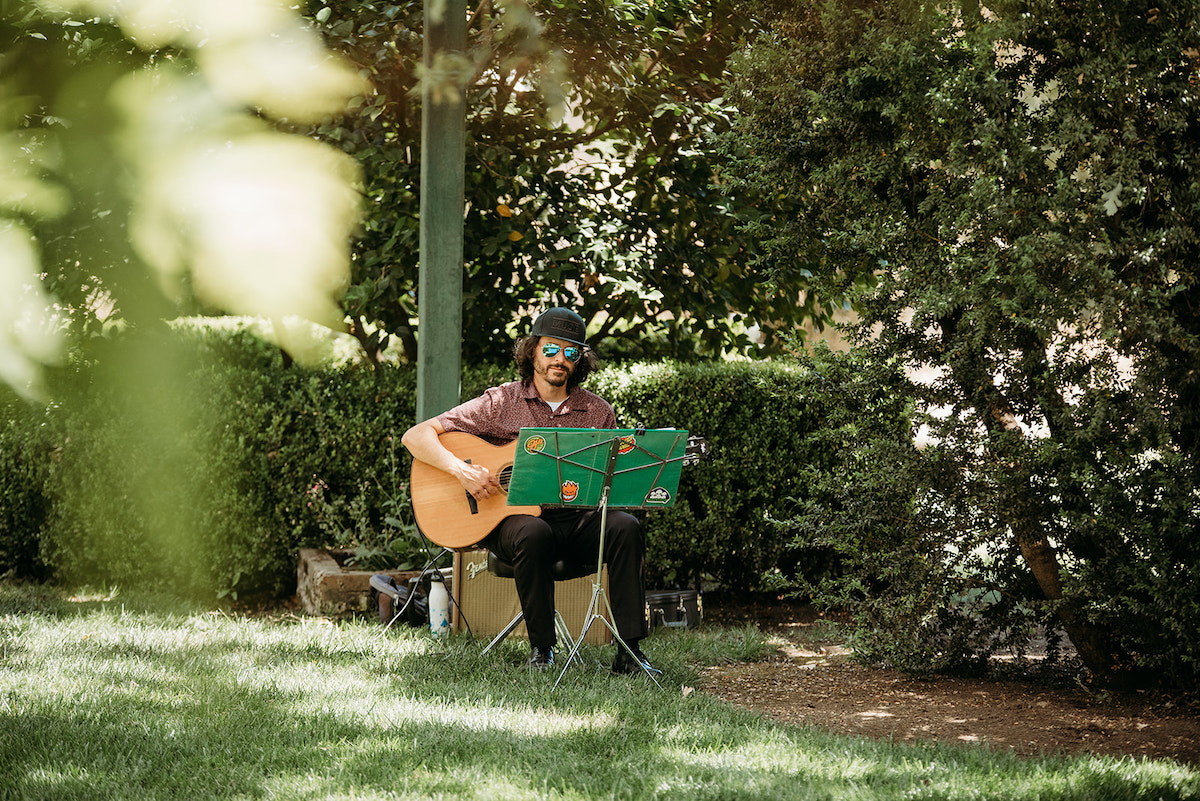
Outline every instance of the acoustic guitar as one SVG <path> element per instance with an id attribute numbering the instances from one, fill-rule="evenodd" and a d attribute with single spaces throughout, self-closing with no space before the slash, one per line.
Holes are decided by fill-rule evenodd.
<path id="1" fill-rule="evenodd" d="M 425 536 L 437 545 L 455 550 L 466 549 L 480 542 L 506 517 L 519 514 L 541 516 L 541 506 L 511 506 L 507 504 L 507 494 L 516 453 L 517 439 L 498 447 L 472 435 L 461 432 L 447 432 L 439 436 L 439 442 L 464 462 L 486 466 L 497 479 L 503 492 L 480 500 L 468 494 L 456 478 L 419 460 L 413 459 L 410 481 L 410 496 L 416 522 Z M 683 464 L 690 465 L 710 457 L 708 445 L 702 437 L 694 436 L 688 438 Z"/>
<path id="2" fill-rule="evenodd" d="M 519 514 L 541 516 L 541 506 L 508 506 L 507 492 L 515 459 L 517 439 L 505 445 L 495 446 L 475 436 L 461 432 L 446 432 L 439 437 L 441 444 L 465 462 L 485 466 L 498 479 L 502 492 L 480 501 L 468 494 L 456 478 L 419 460 L 413 459 L 410 483 L 410 495 L 417 524 L 428 539 L 443 547 L 458 550 L 477 544 L 506 517 Z"/>

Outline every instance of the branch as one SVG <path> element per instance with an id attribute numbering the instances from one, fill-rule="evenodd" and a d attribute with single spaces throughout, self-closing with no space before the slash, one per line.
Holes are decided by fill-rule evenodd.
<path id="1" fill-rule="evenodd" d="M 349 326 L 349 332 L 359 344 L 362 351 L 366 359 L 375 371 L 381 370 L 381 354 L 377 349 L 373 351 L 370 346 L 369 337 L 365 331 L 365 326 L 361 315 L 354 315 Z"/>
<path id="2" fill-rule="evenodd" d="M 485 8 L 492 5 L 492 0 L 481 0 L 479 4 L 468 21 L 466 30 L 471 30 L 478 22 L 483 13 Z"/>

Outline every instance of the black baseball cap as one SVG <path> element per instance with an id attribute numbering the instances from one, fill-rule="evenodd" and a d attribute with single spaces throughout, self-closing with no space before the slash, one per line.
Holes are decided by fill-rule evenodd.
<path id="1" fill-rule="evenodd" d="M 586 347 L 586 326 L 582 317 L 572 310 L 561 307 L 556 307 L 547 310 L 537 317 L 533 325 L 530 335 L 556 338 Z"/>

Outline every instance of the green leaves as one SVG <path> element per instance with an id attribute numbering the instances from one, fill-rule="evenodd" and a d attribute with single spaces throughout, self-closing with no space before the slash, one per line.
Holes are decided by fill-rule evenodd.
<path id="1" fill-rule="evenodd" d="M 800 287 L 786 280 L 767 286 L 741 268 L 753 255 L 736 226 L 741 217 L 758 213 L 760 199 L 724 192 L 705 137 L 728 124 L 720 80 L 729 56 L 758 22 L 738 5 L 723 0 L 603 3 L 565 0 L 553 3 L 514 2 L 482 7 L 470 31 L 469 58 L 476 69 L 468 93 L 464 293 L 464 352 L 500 363 L 508 358 L 505 333 L 526 309 L 546 303 L 569 303 L 594 322 L 595 345 L 604 355 L 635 357 L 655 353 L 689 359 L 728 352 L 768 354 L 783 348 L 774 331 L 789 328 L 821 307 L 796 303 Z M 353 113 L 319 129 L 318 134 L 354 155 L 362 163 L 369 217 L 355 246 L 351 284 L 373 288 L 348 294 L 344 310 L 388 332 L 415 328 L 420 109 L 415 98 L 420 57 L 421 4 L 333 3 L 322 27 L 328 41 L 368 73 L 374 89 Z M 759 322 L 763 344 L 752 344 L 743 328 Z M 393 278 L 385 289 L 373 290 L 384 272 Z M 555 106 L 562 101 L 570 112 L 564 121 Z M 499 204 L 513 211 L 509 218 L 495 213 Z"/>
<path id="2" fill-rule="evenodd" d="M 985 18 L 903 3 L 884 3 L 846 13 L 850 4 L 829 0 L 788 13 L 735 64 L 731 104 L 740 111 L 722 142 L 733 156 L 726 170 L 734 186 L 778 199 L 780 213 L 751 222 L 766 244 L 760 261 L 782 276 L 811 276 L 813 291 L 835 298 L 858 280 L 856 340 L 880 356 L 937 376 L 915 388 L 927 406 L 954 410 L 927 423 L 959 468 L 949 483 L 929 474 L 929 486 L 967 506 L 966 526 L 947 536 L 947 543 L 983 537 L 995 563 L 1008 565 L 1015 544 L 1052 540 L 1062 558 L 1053 571 L 1069 578 L 1069 598 L 1055 607 L 1082 636 L 1090 619 L 1110 624 L 1112 613 L 1094 599 L 1120 595 L 1130 541 L 1115 529 L 1142 530 L 1134 505 L 1115 504 L 1110 493 L 1147 491 L 1162 475 L 1129 467 L 1148 453 L 1167 454 L 1190 466 L 1163 504 L 1182 503 L 1197 483 L 1200 355 L 1199 288 L 1193 265 L 1200 263 L 1200 117 L 1193 61 L 1195 2 L 1174 6 L 1169 14 L 1088 2 L 1075 9 L 1052 3 L 992 3 Z M 1154 647 L 1137 627 L 1116 625 L 1104 645 L 1117 661 L 1149 663 Z M 1011 572 L 988 574 L 1033 607 L 1056 595 L 1054 582 L 1022 586 L 1025 568 L 1013 559 Z M 1159 544 L 1190 536 L 1198 521 L 1187 516 L 1150 536 Z M 1086 519 L 1121 507 L 1113 529 L 1097 534 Z M 1141 580 L 1144 597 L 1122 596 L 1132 611 L 1162 591 Z M 1178 637 L 1171 649 L 1190 661 L 1194 643 Z M 1086 468 L 1096 478 L 1079 485 L 1067 477 Z M 900 540 L 892 558 L 917 559 Z M 1179 610 L 1192 608 L 1193 600 L 1177 599 Z M 1067 522 L 1059 509 L 1079 509 Z M 1200 565 L 1189 547 L 1185 563 Z"/>

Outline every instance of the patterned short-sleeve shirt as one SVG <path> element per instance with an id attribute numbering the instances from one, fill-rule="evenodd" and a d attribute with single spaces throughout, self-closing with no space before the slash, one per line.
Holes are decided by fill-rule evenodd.
<path id="1" fill-rule="evenodd" d="M 616 427 L 615 413 L 610 404 L 599 396 L 579 387 L 574 388 L 560 407 L 555 411 L 539 396 L 532 382 L 527 385 L 519 380 L 488 389 L 481 395 L 439 415 L 437 419 L 445 431 L 459 431 L 477 436 L 495 445 L 504 444 L 516 439 L 521 427 L 562 427 L 608 429 Z"/>

